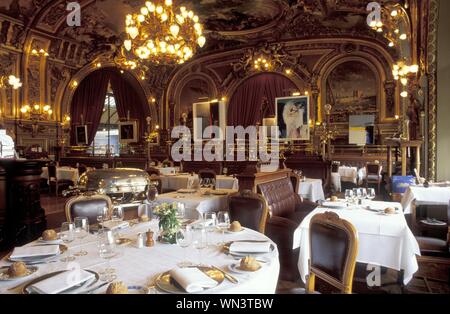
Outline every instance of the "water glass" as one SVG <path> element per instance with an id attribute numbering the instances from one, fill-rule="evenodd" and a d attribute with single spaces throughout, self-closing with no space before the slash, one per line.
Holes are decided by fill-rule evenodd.
<path id="1" fill-rule="evenodd" d="M 112 213 L 112 221 L 123 221 L 124 217 L 124 212 L 123 207 L 119 205 L 114 207 Z"/>
<path id="2" fill-rule="evenodd" d="M 228 230 L 230 226 L 230 222 L 229 213 L 225 211 L 220 211 L 217 215 L 217 227 L 221 230 L 222 234 L 222 245 L 225 241 L 224 237 L 225 238 L 224 234 L 226 230 Z"/>
<path id="3" fill-rule="evenodd" d="M 348 207 L 349 205 L 349 204 L 353 199 L 354 195 L 352 190 L 348 189 L 346 189 L 345 192 L 345 198 L 347 205 Z"/>
<path id="4" fill-rule="evenodd" d="M 178 202 L 177 205 L 177 213 L 176 215 L 179 220 L 180 218 L 180 220 L 185 218 L 185 204 L 180 202 Z"/>
<path id="5" fill-rule="evenodd" d="M 375 200 L 376 194 L 376 193 L 374 188 L 369 188 L 367 191 L 367 198 L 372 201 L 374 198 Z"/>
<path id="6" fill-rule="evenodd" d="M 181 228 L 180 228 L 176 234 L 176 239 L 177 245 L 181 247 L 183 249 L 184 253 L 184 260 L 177 264 L 180 267 L 187 267 L 193 264 L 187 260 L 187 250 L 192 243 L 192 231 L 190 226 L 186 226 Z"/>
<path id="7" fill-rule="evenodd" d="M 201 227 L 195 231 L 193 235 L 193 247 L 198 250 L 199 254 L 199 265 L 202 265 L 203 260 L 203 256 L 202 251 L 207 248 L 207 236 L 205 227 Z"/>
<path id="8" fill-rule="evenodd" d="M 116 279 L 117 277 L 115 274 L 115 269 L 111 267 L 111 262 L 110 264 L 111 259 L 117 255 L 116 250 L 116 244 L 115 237 L 112 231 L 106 230 L 102 230 L 98 235 L 98 244 L 99 256 L 103 259 L 107 260 L 107 268 L 104 270 L 98 273 L 104 276 L 102 280 L 110 282 Z"/>
<path id="9" fill-rule="evenodd" d="M 85 238 L 89 235 L 89 221 L 87 217 L 76 217 L 74 220 L 75 230 L 75 234 L 76 238 L 82 241 Z M 77 256 L 84 256 L 88 254 L 86 250 L 80 249 L 81 250 L 73 255 Z"/>
<path id="10" fill-rule="evenodd" d="M 108 218 L 109 211 L 108 207 L 103 207 L 97 214 L 97 221 L 100 226 L 101 224 L 102 229 L 104 228 L 103 226 L 103 222 L 107 221 L 109 217 Z"/>
<path id="11" fill-rule="evenodd" d="M 69 262 L 75 260 L 74 256 L 70 255 L 70 252 L 68 244 L 69 244 L 75 240 L 75 227 L 73 223 L 65 222 L 61 224 L 60 238 L 67 246 L 68 247 L 67 252 L 67 256 L 66 257 L 61 259 L 61 261 L 65 262 Z"/>

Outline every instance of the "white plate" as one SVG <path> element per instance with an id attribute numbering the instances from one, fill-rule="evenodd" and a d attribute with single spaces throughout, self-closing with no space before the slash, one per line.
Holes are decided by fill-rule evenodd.
<path id="1" fill-rule="evenodd" d="M 177 190 L 177 193 L 181 193 L 188 194 L 196 193 L 196 190 L 194 189 L 181 189 Z"/>
<path id="2" fill-rule="evenodd" d="M 38 269 L 38 267 L 32 266 L 28 266 L 27 268 L 28 270 L 28 274 L 24 276 L 20 277 L 12 277 L 12 278 L 7 274 L 8 268 L 9 267 L 7 267 L 0 269 L 0 281 L 14 281 L 21 280 L 27 278 L 35 273 Z"/>
<path id="3" fill-rule="evenodd" d="M 239 262 L 233 263 L 228 265 L 229 270 L 235 273 L 246 274 L 256 273 L 260 271 L 263 267 L 263 265 L 264 264 L 260 263 L 261 267 L 258 270 L 254 271 L 248 271 L 240 269 L 240 260 Z"/>
<path id="4" fill-rule="evenodd" d="M 225 231 L 226 234 L 238 234 L 244 231 L 245 229 L 243 226 L 240 231 L 232 231 L 228 229 L 226 230 Z"/>

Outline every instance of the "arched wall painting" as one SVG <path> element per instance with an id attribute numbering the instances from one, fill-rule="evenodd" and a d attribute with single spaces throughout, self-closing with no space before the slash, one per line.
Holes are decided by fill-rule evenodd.
<path id="1" fill-rule="evenodd" d="M 378 116 L 378 104 L 379 90 L 377 76 L 369 66 L 361 62 L 355 61 L 348 61 L 337 66 L 329 75 L 326 82 L 326 103 L 332 105 L 332 109 L 331 118 L 333 122 L 348 122 L 349 115 L 359 114 L 374 115 Z"/>
<path id="2" fill-rule="evenodd" d="M 192 125 L 193 109 L 193 104 L 196 103 L 202 102 L 202 98 L 207 100 L 212 97 L 210 84 L 206 80 L 197 78 L 189 81 L 182 89 L 180 94 L 179 103 L 179 109 L 180 115 L 184 113 L 188 114 L 188 125 Z"/>

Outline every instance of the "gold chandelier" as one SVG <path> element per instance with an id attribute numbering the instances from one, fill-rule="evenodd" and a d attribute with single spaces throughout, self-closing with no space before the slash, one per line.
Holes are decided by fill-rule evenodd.
<path id="1" fill-rule="evenodd" d="M 126 16 L 126 28 L 127 38 L 124 42 L 123 47 L 123 52 L 130 67 L 136 67 L 142 61 L 148 60 L 157 64 L 181 64 L 192 58 L 197 50 L 197 46 L 202 47 L 206 44 L 206 39 L 203 35 L 203 27 L 199 22 L 199 17 L 185 7 L 180 7 L 178 12 L 174 9 L 172 0 L 154 0 L 153 2 L 147 1 L 141 9 L 139 14 L 130 14 Z"/>

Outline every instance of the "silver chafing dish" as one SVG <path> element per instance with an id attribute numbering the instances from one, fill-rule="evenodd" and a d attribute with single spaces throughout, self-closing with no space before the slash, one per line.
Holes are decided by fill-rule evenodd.
<path id="1" fill-rule="evenodd" d="M 116 168 L 112 169 L 100 169 L 87 171 L 79 178 L 77 187 L 70 193 L 85 193 L 94 192 L 107 195 L 112 199 L 113 203 L 123 205 L 140 203 L 147 198 L 146 197 L 149 187 L 153 185 L 147 172 L 139 169 L 125 168 Z"/>

